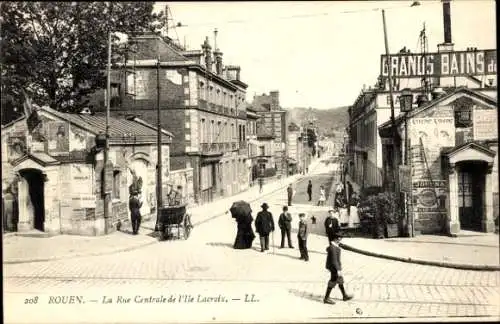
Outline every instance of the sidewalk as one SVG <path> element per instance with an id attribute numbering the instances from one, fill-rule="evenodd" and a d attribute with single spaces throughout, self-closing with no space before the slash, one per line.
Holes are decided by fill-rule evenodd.
<path id="1" fill-rule="evenodd" d="M 50 237 L 13 235 L 9 233 L 3 235 L 3 264 L 16 263 L 39 262 L 77 257 L 111 254 L 135 249 L 152 244 L 158 243 L 158 239 L 154 236 L 155 218 L 151 220 L 143 222 L 139 235 L 131 235 L 130 224 L 124 224 L 121 231 L 114 232 L 108 235 L 92 237 L 69 235 L 59 235 Z M 300 174 L 284 178 L 264 185 L 260 195 L 258 186 L 253 186 L 248 190 L 233 196 L 220 199 L 208 204 L 193 207 L 188 209 L 194 226 L 207 222 L 226 213 L 234 201 L 241 200 L 252 202 L 283 188 L 305 176 Z M 310 172 L 319 165 L 320 160 L 316 159 L 311 163 Z"/>
<path id="2" fill-rule="evenodd" d="M 499 245 L 499 238 L 498 234 L 467 231 L 462 230 L 456 238 L 439 235 L 421 235 L 411 238 L 374 239 L 368 238 L 346 238 L 342 240 L 342 245 L 345 249 L 362 254 L 399 261 L 461 269 L 476 270 L 500 270 Z M 354 190 L 359 192 L 360 186 L 352 180 L 350 176 L 346 174 L 346 180 L 351 182 Z"/>
<path id="3" fill-rule="evenodd" d="M 461 234 L 455 238 L 446 236 L 434 235 L 424 235 L 412 238 L 373 239 L 367 238 L 344 238 L 340 245 L 347 250 L 371 256 L 400 261 L 421 264 L 469 270 L 482 270 L 487 271 L 500 270 L 499 249 L 499 238 L 498 234 L 462 231 Z"/>

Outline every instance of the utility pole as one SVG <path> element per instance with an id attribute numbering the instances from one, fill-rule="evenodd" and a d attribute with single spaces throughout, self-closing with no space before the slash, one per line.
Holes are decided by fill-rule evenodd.
<path id="1" fill-rule="evenodd" d="M 389 87 L 391 120 L 393 137 L 392 139 L 393 155 L 392 153 L 393 163 L 393 177 L 394 185 L 393 189 L 395 193 L 398 193 L 399 183 L 398 165 L 397 160 L 398 162 L 396 151 L 397 153 L 397 147 L 396 143 L 397 135 L 397 131 L 395 121 L 394 103 L 393 96 L 392 71 L 389 62 L 390 58 L 389 53 L 387 32 L 385 14 L 385 10 L 382 9 L 383 29 L 384 33 L 384 37 L 386 57 L 386 62 L 388 70 L 388 79 Z"/>
<path id="2" fill-rule="evenodd" d="M 110 75 L 111 65 L 112 35 L 111 30 L 108 34 L 108 51 L 107 74 L 107 85 L 105 93 L 106 108 L 105 129 L 105 140 L 104 157 L 104 161 L 102 182 L 102 187 L 104 199 L 104 209 L 103 213 L 105 224 L 104 228 L 105 230 L 105 234 L 108 234 L 110 230 L 109 225 L 111 194 L 108 190 L 108 183 L 113 180 L 109 178 L 109 149 L 109 126 L 110 112 L 111 90 L 111 84 Z"/>
<path id="3" fill-rule="evenodd" d="M 161 127 L 161 116 L 160 101 L 161 97 L 160 74 L 160 44 L 161 38 L 157 37 L 157 71 L 157 135 L 157 216 L 155 230 L 158 230 L 158 222 L 160 215 L 160 210 L 163 206 L 162 199 L 162 146 L 161 138 L 162 140 Z"/>

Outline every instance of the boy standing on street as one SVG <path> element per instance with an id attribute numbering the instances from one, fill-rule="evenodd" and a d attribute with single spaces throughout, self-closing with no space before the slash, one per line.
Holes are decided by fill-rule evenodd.
<path id="1" fill-rule="evenodd" d="M 286 236 L 288 240 L 288 244 L 289 248 L 294 248 L 291 241 L 291 225 L 292 217 L 288 210 L 287 206 L 283 206 L 283 214 L 282 212 L 279 218 L 278 224 L 281 230 L 281 243 L 280 248 L 284 248 L 285 240 L 285 236 Z"/>
<path id="2" fill-rule="evenodd" d="M 343 300 L 346 301 L 350 300 L 354 297 L 346 293 L 344 286 L 344 280 L 342 272 L 341 259 L 341 248 L 339 247 L 339 243 L 342 237 L 340 233 L 336 233 L 333 237 L 333 241 L 331 241 L 329 246 L 326 248 L 327 254 L 326 264 L 325 266 L 330 272 L 331 276 L 327 286 L 326 293 L 324 299 L 324 304 L 334 304 L 336 303 L 329 298 L 331 292 L 334 287 L 338 284 L 340 289 L 343 296 Z"/>
<path id="3" fill-rule="evenodd" d="M 305 214 L 303 213 L 299 213 L 299 217 L 298 236 L 298 243 L 301 257 L 300 258 L 300 259 L 305 261 L 309 261 L 309 259 L 307 247 L 307 241 L 308 231 L 307 224 L 305 220 Z"/>

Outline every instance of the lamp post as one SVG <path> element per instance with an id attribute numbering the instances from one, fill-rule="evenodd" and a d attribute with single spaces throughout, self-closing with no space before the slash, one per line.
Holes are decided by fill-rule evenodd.
<path id="1" fill-rule="evenodd" d="M 399 98 L 400 100 L 400 109 L 404 114 L 404 129 L 405 133 L 404 138 L 404 156 L 403 163 L 405 166 L 409 166 L 409 142 L 408 135 L 407 114 L 411 111 L 412 107 L 413 99 L 413 95 L 410 89 L 404 88 Z M 414 230 L 413 217 L 409 210 L 409 199 L 407 198 L 411 197 L 411 188 L 405 188 L 407 189 L 404 195 L 405 207 L 404 209 L 406 213 L 407 217 L 407 230 L 410 237 L 414 236 L 413 228 Z"/>
<path id="2" fill-rule="evenodd" d="M 110 112 L 111 90 L 111 80 L 110 76 L 111 64 L 112 38 L 112 32 L 108 32 L 108 49 L 107 74 L 107 85 L 105 93 L 106 110 L 105 127 L 105 143 L 103 155 L 104 164 L 103 166 L 102 189 L 102 193 L 104 200 L 104 207 L 103 214 L 105 225 L 104 223 L 104 228 L 105 234 L 108 234 L 110 230 L 109 221 L 110 213 L 111 197 L 110 186 L 112 174 L 110 171 L 113 170 L 109 164 L 109 126 Z"/>

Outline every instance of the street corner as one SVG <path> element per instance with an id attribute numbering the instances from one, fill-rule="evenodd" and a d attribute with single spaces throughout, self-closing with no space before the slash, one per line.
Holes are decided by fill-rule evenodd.
<path id="1" fill-rule="evenodd" d="M 6 264 L 50 261 L 78 257 L 103 255 L 128 251 L 156 243 L 159 240 L 145 230 L 143 235 L 132 235 L 126 231 L 124 232 L 115 232 L 105 236 L 87 237 L 75 235 L 61 235 L 49 237 L 36 237 L 14 236 L 4 239 L 4 251 L 3 262 Z"/>

